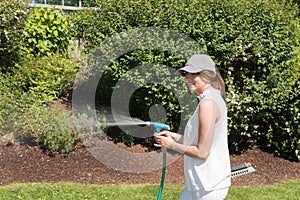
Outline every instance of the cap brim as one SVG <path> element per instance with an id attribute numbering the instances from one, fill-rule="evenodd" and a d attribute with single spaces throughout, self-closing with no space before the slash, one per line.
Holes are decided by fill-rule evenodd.
<path id="1" fill-rule="evenodd" d="M 184 72 L 193 73 L 197 73 L 200 71 L 196 69 L 192 66 L 188 65 L 186 65 L 186 66 L 181 68 L 176 71 L 181 74 Z"/>

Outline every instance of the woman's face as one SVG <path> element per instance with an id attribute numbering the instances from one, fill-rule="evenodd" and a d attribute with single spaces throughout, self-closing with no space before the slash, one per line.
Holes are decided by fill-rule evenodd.
<path id="1" fill-rule="evenodd" d="M 186 73 L 185 78 L 185 80 L 189 87 L 191 91 L 195 92 L 198 96 L 199 95 L 205 90 L 205 82 L 200 78 L 199 73 Z"/>

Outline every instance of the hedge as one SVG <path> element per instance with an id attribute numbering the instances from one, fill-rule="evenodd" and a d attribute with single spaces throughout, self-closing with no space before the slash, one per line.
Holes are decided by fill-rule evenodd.
<path id="1" fill-rule="evenodd" d="M 227 94 L 229 118 L 229 136 L 231 152 L 240 152 L 254 145 L 280 156 L 294 160 L 298 159 L 296 153 L 299 148 L 300 135 L 299 130 L 299 73 L 299 62 L 295 52 L 295 47 L 299 46 L 299 35 L 295 35 L 299 28 L 298 7 L 290 1 L 252 1 L 245 0 L 239 1 L 235 0 L 221 1 L 210 0 L 198 1 L 172 1 L 172 3 L 158 0 L 152 1 L 136 1 L 126 0 L 120 1 L 106 0 L 98 3 L 99 10 L 89 10 L 79 11 L 72 17 L 75 28 L 74 36 L 80 37 L 83 42 L 86 53 L 90 52 L 108 38 L 135 28 L 150 27 L 166 28 L 180 32 L 195 40 L 202 46 L 202 50 L 212 56 L 225 80 L 227 87 Z M 115 89 L 115 85 L 119 77 L 132 67 L 141 64 L 155 62 L 159 64 L 165 64 L 176 69 L 183 65 L 182 59 L 167 61 L 173 52 L 164 53 L 153 50 L 136 50 L 120 57 L 107 67 L 105 83 L 110 87 L 99 91 L 99 95 L 104 94 L 108 97 L 105 101 L 109 105 L 109 94 Z M 140 90 L 137 98 L 145 100 L 151 92 L 163 95 L 166 91 L 151 86 L 145 93 Z M 153 95 L 151 101 L 146 101 L 144 105 L 133 109 L 138 115 L 155 102 L 157 95 Z M 166 105 L 171 102 L 172 97 L 166 97 L 160 102 Z M 170 120 L 175 122 L 177 115 L 173 113 Z"/>
<path id="2" fill-rule="evenodd" d="M 298 6 L 290 1 L 279 1 L 229 0 L 225 1 L 207 0 L 199 1 L 193 0 L 168 2 L 157 0 L 152 1 L 132 0 L 108 0 L 95 2 L 99 9 L 88 9 L 71 12 L 69 18 L 72 37 L 79 39 L 83 45 L 83 52 L 87 54 L 121 32 L 125 35 L 132 30 L 145 27 L 176 31 L 194 40 L 202 48 L 198 51 L 210 54 L 215 61 L 226 83 L 229 121 L 229 133 L 230 149 L 232 153 L 240 152 L 254 145 L 275 155 L 293 160 L 297 160 L 300 148 L 299 115 L 299 21 Z M 125 53 L 114 60 L 108 65 L 100 82 L 97 92 L 97 100 L 110 106 L 113 91 L 117 89 L 116 84 L 122 77 L 139 66 L 147 66 L 151 64 L 157 66 L 157 77 L 164 73 L 163 66 L 167 66 L 175 70 L 184 65 L 187 53 L 178 54 L 167 50 L 142 48 Z M 132 116 L 149 119 L 149 110 L 153 105 L 160 104 L 166 109 L 167 121 L 175 131 L 180 119 L 189 117 L 182 110 L 191 108 L 183 108 L 178 105 L 178 101 L 165 82 L 161 84 L 147 84 L 135 92 L 130 101 L 130 109 Z M 46 96 L 57 97 L 70 82 L 57 79 L 56 72 L 45 66 L 50 66 L 52 62 L 46 58 L 41 59 L 42 65 L 34 66 L 40 62 L 39 58 L 29 57 L 29 61 L 25 59 L 22 64 L 17 66 L 14 77 L 16 81 L 25 76 L 25 80 L 19 85 L 28 95 L 30 91 L 37 95 L 29 95 L 28 99 L 40 96 L 43 102 L 47 99 L 43 95 L 44 88 L 49 89 Z M 17 53 L 19 48 L 15 43 L 21 36 L 27 9 L 22 7 L 12 19 L 4 22 L 12 27 L 10 34 L 6 35 L 6 28 L 1 28 L 1 45 L 0 54 L 9 52 L 9 55 L 2 55 L 6 58 L 18 57 Z M 43 52 L 32 54 L 42 56 L 46 47 L 46 52 L 57 51 L 65 52 L 68 38 L 68 30 L 60 32 L 63 44 L 56 41 L 59 46 L 47 46 L 31 52 Z M 60 58 L 58 68 L 67 70 L 65 78 L 72 77 L 71 73 L 76 73 L 76 65 L 69 63 L 71 68 L 65 68 L 64 58 Z M 143 80 L 140 75 L 146 71 L 137 71 L 135 76 L 126 76 L 128 81 L 137 87 Z M 6 59 L 7 63 L 1 63 L 1 71 L 7 71 L 7 67 L 13 64 L 12 59 Z M 35 36 L 34 31 L 27 40 L 33 42 L 29 49 L 35 49 Z M 27 33 L 34 27 L 39 27 L 39 20 L 32 20 L 32 26 L 28 26 Z M 171 38 L 168 45 L 182 46 Z M 9 7 L 15 9 L 16 1 L 11 1 L 13 6 Z M 55 43 L 52 39 L 43 37 L 47 41 Z M 9 16 L 2 13 L 2 20 Z M 55 30 L 46 34 L 56 34 Z M 18 70 L 23 68 L 25 75 Z M 50 24 L 45 24 L 45 31 Z M 15 40 L 7 40 L 8 36 Z M 7 111 L 2 115 L 7 117 Z M 8 7 L 2 6 L 3 11 Z M 5 91 L 5 98 L 9 96 Z M 21 21 L 15 24 L 16 19 Z M 33 69 L 38 66 L 38 71 Z"/>
<path id="3" fill-rule="evenodd" d="M 23 32 L 25 24 L 29 10 L 28 6 L 27 1 L 15 0 L 6 0 L 0 2 L 0 71 L 3 72 L 9 71 L 13 64 L 17 62 L 20 57 L 18 52 L 20 48 L 20 42 L 22 39 Z"/>

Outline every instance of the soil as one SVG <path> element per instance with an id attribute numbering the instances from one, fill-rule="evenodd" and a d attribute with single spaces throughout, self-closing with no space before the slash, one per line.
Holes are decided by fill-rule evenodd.
<path id="1" fill-rule="evenodd" d="M 77 147 L 76 149 L 64 157 L 59 155 L 53 156 L 49 156 L 38 147 L 17 142 L 13 144 L 6 142 L 0 142 L 0 185 L 6 185 L 14 183 L 21 183 L 44 182 L 51 183 L 64 182 L 68 182 L 90 184 L 159 184 L 161 176 L 161 169 L 150 172 L 142 173 L 132 173 L 120 171 L 111 168 L 102 163 L 93 156 L 87 148 L 82 145 Z M 233 166 L 247 162 L 250 162 L 257 171 L 252 173 L 247 174 L 232 179 L 232 186 L 259 186 L 279 184 L 289 180 L 300 179 L 300 163 L 293 162 L 273 156 L 273 155 L 262 151 L 256 148 L 252 148 L 240 155 L 231 155 L 231 165 Z M 183 173 L 183 158 L 181 156 L 168 166 L 167 165 L 165 180 L 165 184 L 172 184 L 183 185 L 184 178 Z M 133 152 L 140 152 L 145 150 L 143 146 L 137 145 L 131 148 L 119 143 L 117 147 Z M 143 164 L 149 166 L 149 162 Z"/>

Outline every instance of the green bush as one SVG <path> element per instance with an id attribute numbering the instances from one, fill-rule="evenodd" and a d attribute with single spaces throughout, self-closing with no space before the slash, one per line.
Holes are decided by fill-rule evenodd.
<path id="1" fill-rule="evenodd" d="M 121 132 L 120 134 L 120 138 L 123 143 L 124 141 L 124 144 L 130 147 L 132 147 L 134 144 L 134 137 L 131 135 L 127 133 Z"/>
<path id="2" fill-rule="evenodd" d="M 14 76 L 8 73 L 4 74 L 0 74 L 0 110 L 0 135 L 2 135 L 15 134 L 14 125 L 15 122 L 17 118 L 18 117 L 23 113 L 27 106 L 32 104 L 36 101 L 35 100 L 31 98 L 22 90 L 22 86 L 18 80 L 16 80 Z"/>
<path id="3" fill-rule="evenodd" d="M 23 50 L 25 55 L 30 54 L 37 56 L 50 55 L 54 53 L 58 53 L 63 54 L 67 53 L 70 41 L 69 20 L 67 16 L 60 10 L 53 10 L 49 8 L 40 8 L 35 10 L 28 18 L 24 32 Z"/>
<path id="4" fill-rule="evenodd" d="M 14 129 L 16 132 L 15 137 L 22 140 L 30 143 L 34 142 L 36 144 L 40 145 L 45 151 L 51 155 L 58 153 L 65 154 L 69 152 L 74 148 L 74 144 L 79 141 L 79 137 L 76 131 L 73 131 L 71 128 L 70 113 L 62 108 L 57 107 L 53 106 L 50 110 L 48 106 L 42 105 L 34 104 L 28 107 L 21 115 L 17 117 L 17 119 L 14 124 Z"/>
<path id="5" fill-rule="evenodd" d="M 48 57 L 27 58 L 21 63 L 15 66 L 13 74 L 2 74 L 0 84 L 0 135 L 9 134 L 13 134 L 12 140 L 19 140 L 31 143 L 35 143 L 40 145 L 51 154 L 58 152 L 62 153 L 66 153 L 70 151 L 75 143 L 78 139 L 77 133 L 71 129 L 71 125 L 69 124 L 70 114 L 63 110 L 55 108 L 49 110 L 49 105 L 52 105 L 53 101 L 68 91 L 72 86 L 79 64 L 58 55 L 53 55 Z"/>
<path id="6" fill-rule="evenodd" d="M 14 0 L 6 0 L 0 2 L 0 71 L 4 72 L 9 71 L 9 67 L 13 66 L 13 63 L 17 62 L 19 58 L 20 41 L 21 41 L 25 24 L 29 9 L 26 1 Z"/>
<path id="7" fill-rule="evenodd" d="M 6 102 L 10 102 L 12 98 L 9 96 L 13 96 L 10 92 L 11 90 L 7 85 L 9 82 L 5 75 L 4 75 L 0 73 L 0 111 L 0 136 L 4 135 L 6 127 L 8 127 L 6 118 L 7 118 L 11 111 L 11 110 L 6 107 L 12 106 L 11 105 Z"/>
<path id="8" fill-rule="evenodd" d="M 70 37 L 68 33 L 68 19 L 63 15 L 62 11 L 55 11 L 48 9 L 37 9 L 30 16 L 27 21 L 25 30 L 21 29 L 25 26 L 26 9 L 21 7 L 21 1 L 6 1 L 0 3 L 1 7 L 2 23 L 0 30 L 1 42 L 0 48 L 1 59 L 1 69 L 5 74 L 0 73 L 0 135 L 11 135 L 12 142 L 16 139 L 22 142 L 32 142 L 40 145 L 47 151 L 52 154 L 59 152 L 64 154 L 70 151 L 77 140 L 78 142 L 78 136 L 69 123 L 70 117 L 69 113 L 61 109 L 54 108 L 48 109 L 54 100 L 68 93 L 68 90 L 72 87 L 75 76 L 79 67 L 79 63 L 66 58 Z M 8 61 L 12 55 L 15 62 L 9 62 L 10 71 L 3 61 Z M 17 55 L 23 55 L 22 59 L 17 60 Z M 9 3 L 14 6 L 6 7 Z M 7 51 L 2 56 L 1 52 Z M 28 9 L 27 1 L 25 7 Z M 9 54 L 13 52 L 16 54 Z"/>
<path id="9" fill-rule="evenodd" d="M 89 27 L 79 29 L 77 36 L 83 39 L 85 51 L 88 52 L 98 45 L 105 39 L 121 32 L 140 27 L 159 27 L 177 30 L 196 40 L 203 48 L 203 50 L 212 56 L 225 80 L 227 87 L 227 91 L 229 122 L 229 136 L 231 152 L 240 152 L 252 145 L 256 145 L 279 156 L 291 159 L 296 159 L 296 152 L 299 148 L 299 77 L 299 64 L 294 47 L 299 46 L 299 28 L 298 7 L 290 1 L 264 1 L 244 0 L 216 1 L 212 0 L 198 1 L 173 1 L 172 4 L 164 1 L 154 1 L 150 2 L 125 0 L 120 2 L 107 0 L 98 5 L 101 10 L 85 11 L 78 11 L 76 20 L 73 24 L 77 27 Z M 162 55 L 155 50 L 151 51 L 130 52 L 114 62 L 105 73 L 108 78 L 105 82 L 110 88 L 105 96 L 110 97 L 109 93 L 115 89 L 114 85 L 120 76 L 133 67 L 139 64 L 152 63 L 164 63 L 176 68 L 182 66 L 182 59 L 172 63 L 166 61 L 172 52 Z M 140 101 L 146 102 L 142 110 L 149 107 L 161 97 L 160 103 L 164 105 L 169 104 L 170 97 L 166 97 L 166 89 L 161 89 L 161 86 L 154 87 L 147 85 L 144 93 L 139 93 Z M 141 112 L 135 106 L 135 111 L 141 116 Z M 148 102 L 149 93 L 157 94 L 150 97 Z M 132 79 L 133 84 L 138 81 Z M 177 109 L 173 109 L 175 114 Z"/>
<path id="10" fill-rule="evenodd" d="M 59 97 L 63 94 L 66 94 L 69 89 L 71 88 L 75 78 L 75 76 L 79 67 L 79 63 L 74 62 L 57 54 L 54 54 L 47 57 L 41 57 L 27 58 L 17 65 L 15 75 L 15 81 L 19 81 L 22 86 L 22 90 L 31 94 L 31 96 L 38 100 L 42 103 L 47 103 L 51 102 Z"/>
<path id="11" fill-rule="evenodd" d="M 45 105 L 45 99 L 38 98 L 30 92 L 19 91 L 15 89 L 23 86 L 13 79 L 15 77 L 2 76 L 2 78 L 6 81 L 0 82 L 0 135 L 11 135 L 10 142 L 18 141 L 26 143 L 39 145 L 48 153 L 52 155 L 58 153 L 65 154 L 72 150 L 75 144 L 79 141 L 79 137 L 76 131 L 72 129 L 71 116 L 69 112 L 65 109 L 53 106 L 48 107 L 50 103 Z"/>
<path id="12" fill-rule="evenodd" d="M 208 52 L 216 57 L 217 61 L 226 81 L 229 113 L 229 126 L 231 151 L 240 151 L 248 147 L 249 143 L 257 145 L 264 150 L 274 153 L 279 156 L 295 159 L 295 150 L 299 137 L 297 121 L 299 121 L 299 110 L 292 108 L 295 102 L 299 88 L 295 74 L 300 69 L 297 69 L 297 63 L 293 61 L 294 52 L 293 47 L 299 45 L 299 38 L 295 34 L 298 28 L 297 10 L 294 5 L 276 1 L 259 4 L 250 1 L 248 2 L 240 2 L 235 4 L 227 3 L 220 4 L 210 10 L 207 14 L 214 13 L 211 17 L 214 23 L 210 30 L 211 34 L 208 34 L 203 27 L 202 30 L 209 36 L 206 40 L 210 41 L 207 46 Z M 217 28 L 217 34 L 212 34 Z"/>
<path id="13" fill-rule="evenodd" d="M 184 65 L 184 59 L 180 56 L 173 54 L 166 56 L 166 52 L 162 52 L 150 50 L 137 50 L 127 55 L 123 58 L 120 58 L 116 61 L 107 69 L 102 77 L 101 77 L 97 92 L 97 99 L 106 105 L 111 106 L 111 95 L 114 89 L 118 89 L 114 86 L 122 76 L 129 84 L 133 84 L 138 88 L 132 95 L 129 102 L 129 110 L 132 117 L 141 119 L 145 121 L 151 120 L 148 112 L 151 106 L 158 104 L 162 105 L 167 110 L 166 123 L 169 123 L 173 129 L 179 128 L 181 108 L 178 101 L 171 90 L 173 88 L 180 88 L 177 84 L 180 77 L 172 82 L 171 78 L 166 78 L 168 75 L 164 69 L 159 69 L 163 66 L 161 65 L 177 67 Z M 151 70 L 149 67 L 145 72 L 139 71 L 133 71 L 133 68 L 154 62 L 156 66 Z M 117 101 L 116 105 L 123 104 L 124 97 L 122 91 L 121 93 L 117 93 L 115 99 L 120 100 L 120 102 Z M 155 81 L 153 83 L 146 83 L 146 79 Z M 181 91 L 177 93 L 183 93 L 178 95 L 184 95 L 184 91 Z M 160 82 L 155 82 L 156 79 L 163 80 Z M 161 119 L 163 123 L 165 119 Z M 127 73 L 130 70 L 133 72 Z M 122 113 L 122 110 L 118 111 Z"/>

